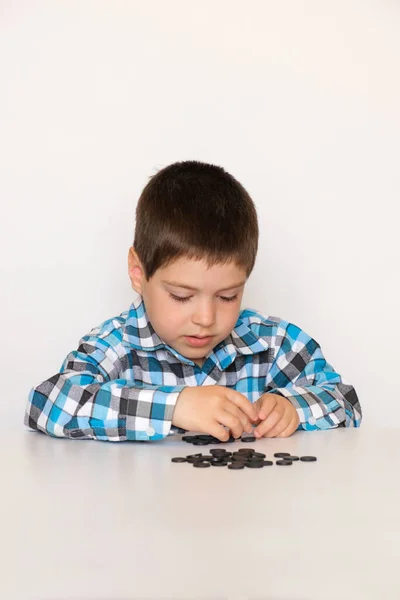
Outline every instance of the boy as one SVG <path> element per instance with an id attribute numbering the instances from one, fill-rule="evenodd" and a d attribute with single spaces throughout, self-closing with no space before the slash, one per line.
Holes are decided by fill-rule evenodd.
<path id="1" fill-rule="evenodd" d="M 221 167 L 197 161 L 184 161 L 169 165 L 150 178 L 137 203 L 134 243 L 127 256 L 131 286 L 139 295 L 128 310 L 94 328 L 80 340 L 78 348 L 68 354 L 58 373 L 34 387 L 29 394 L 24 424 L 51 436 L 114 441 L 137 440 L 159 440 L 169 435 L 189 430 L 210 434 L 223 441 L 252 432 L 257 437 L 287 437 L 297 430 L 312 430 L 361 425 L 362 413 L 355 390 L 327 363 L 317 342 L 298 327 L 277 317 L 265 316 L 252 309 L 240 310 L 244 286 L 254 266 L 258 247 L 258 221 L 254 203 L 243 186 Z"/>

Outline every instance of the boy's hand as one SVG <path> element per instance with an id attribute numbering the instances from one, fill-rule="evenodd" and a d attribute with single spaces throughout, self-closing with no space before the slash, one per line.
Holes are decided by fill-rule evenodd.
<path id="1" fill-rule="evenodd" d="M 265 437 L 269 438 L 276 437 L 289 437 L 297 428 L 300 421 L 296 410 L 289 400 L 277 394 L 269 393 L 265 393 L 257 400 L 254 405 L 258 412 L 259 422 L 254 430 L 254 434 L 256 438 Z"/>
<path id="2" fill-rule="evenodd" d="M 258 418 L 257 412 L 253 404 L 240 392 L 218 385 L 193 386 L 185 387 L 180 393 L 174 411 L 172 421 L 172 425 L 191 431 L 197 431 L 212 435 L 222 441 L 227 441 L 231 435 L 223 426 L 227 427 L 235 438 L 239 438 L 245 430 L 249 433 L 253 432 L 252 422 L 256 422 Z"/>

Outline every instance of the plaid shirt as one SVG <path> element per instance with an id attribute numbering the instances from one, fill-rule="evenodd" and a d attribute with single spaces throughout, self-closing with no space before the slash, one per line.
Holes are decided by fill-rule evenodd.
<path id="1" fill-rule="evenodd" d="M 233 331 L 208 354 L 202 368 L 165 343 L 156 333 L 147 317 L 143 298 L 139 295 L 128 310 L 94 328 L 80 340 L 78 348 L 67 355 L 59 372 L 30 390 L 25 416 L 24 424 L 30 428 L 57 437 L 118 441 L 133 440 L 159 440 L 168 435 L 184 432 L 171 424 L 175 405 L 180 392 L 187 386 L 218 385 L 234 389 L 243 394 L 253 403 L 263 394 L 269 392 L 285 396 L 296 408 L 300 421 L 298 429 L 313 430 L 360 425 L 362 417 L 361 408 L 355 391 L 351 384 L 344 380 L 325 359 L 318 343 L 294 324 L 275 317 L 266 317 L 252 308 L 242 310 Z"/>

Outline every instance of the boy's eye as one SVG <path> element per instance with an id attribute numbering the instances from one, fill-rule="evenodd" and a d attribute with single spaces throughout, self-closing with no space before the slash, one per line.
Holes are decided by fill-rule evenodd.
<path id="1" fill-rule="evenodd" d="M 191 296 L 189 297 L 180 297 L 175 295 L 171 293 L 169 293 L 170 297 L 174 300 L 180 302 L 186 302 L 190 300 Z M 231 297 L 226 297 L 220 296 L 221 300 L 225 302 L 229 302 L 233 301 L 237 298 L 238 294 L 235 295 Z"/>

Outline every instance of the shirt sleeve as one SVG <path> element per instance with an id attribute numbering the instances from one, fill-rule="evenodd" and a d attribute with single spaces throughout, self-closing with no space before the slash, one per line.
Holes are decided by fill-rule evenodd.
<path id="1" fill-rule="evenodd" d="M 320 346 L 315 340 L 295 325 L 286 322 L 285 330 L 282 335 L 276 336 L 279 341 L 274 361 L 269 372 L 265 393 L 273 393 L 281 395 L 289 400 L 296 409 L 300 422 L 298 429 L 308 430 L 325 429 L 350 426 L 359 427 L 362 419 L 362 410 L 354 387 L 339 374 L 325 359 Z"/>
<path id="2" fill-rule="evenodd" d="M 23 422 L 27 427 L 55 437 L 120 441 L 134 440 L 147 441 L 158 440 L 181 430 L 172 426 L 172 416 L 178 396 L 185 386 L 146 385 L 130 380 L 118 378 L 118 366 L 121 362 L 121 357 L 111 345 L 106 344 L 103 340 L 85 336 L 80 342 L 79 348 L 69 353 L 62 365 L 59 373 L 40 383 L 30 391 Z"/>

